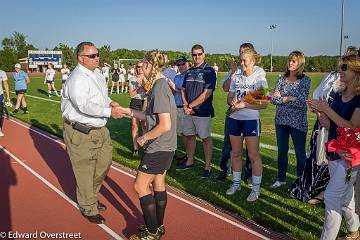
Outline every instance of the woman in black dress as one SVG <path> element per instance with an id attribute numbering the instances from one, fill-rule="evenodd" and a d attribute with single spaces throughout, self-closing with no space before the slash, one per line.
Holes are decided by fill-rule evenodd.
<path id="1" fill-rule="evenodd" d="M 289 189 L 289 192 L 291 196 L 305 202 L 312 204 L 320 203 L 323 199 L 323 193 L 325 190 L 330 178 L 328 169 L 327 162 L 317 158 L 326 156 L 323 154 L 319 154 L 319 144 L 324 144 L 324 142 L 317 143 L 319 133 L 323 134 L 321 125 L 320 125 L 318 120 L 316 120 L 312 133 L 310 141 L 308 156 L 306 160 L 304 170 L 301 176 L 296 179 Z M 337 71 L 330 72 L 322 81 L 314 92 L 313 97 L 314 99 L 318 99 L 325 96 L 329 104 L 331 104 L 334 93 L 340 89 L 340 85 L 334 82 L 338 83 L 339 76 Z"/>

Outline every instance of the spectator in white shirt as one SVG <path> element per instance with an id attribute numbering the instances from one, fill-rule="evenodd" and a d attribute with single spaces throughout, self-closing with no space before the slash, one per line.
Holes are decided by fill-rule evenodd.
<path id="1" fill-rule="evenodd" d="M 128 90 L 128 87 L 124 85 L 126 84 L 125 81 L 126 69 L 125 69 L 123 64 L 120 64 L 119 72 L 120 70 L 119 76 L 119 80 L 121 83 L 121 93 L 124 93 L 124 89 L 126 94 Z"/>
<path id="2" fill-rule="evenodd" d="M 68 78 L 70 73 L 70 69 L 68 68 L 66 62 L 65 64 L 64 62 L 63 67 L 61 70 L 62 78 L 62 83 L 61 81 L 62 85 L 61 86 L 60 94 L 61 96 L 63 91 L 64 85 L 65 83 Z"/>
<path id="3" fill-rule="evenodd" d="M 108 83 L 109 79 L 109 75 L 110 69 L 107 63 L 104 63 L 104 66 L 102 68 L 102 73 L 106 80 L 106 83 Z"/>
<path id="4" fill-rule="evenodd" d="M 44 83 L 46 83 L 48 88 L 48 96 L 50 99 L 51 95 L 51 91 L 54 90 L 55 94 L 58 96 L 60 96 L 56 90 L 54 83 L 55 74 L 56 74 L 55 70 L 53 69 L 53 65 L 52 63 L 48 63 L 48 68 L 45 73 L 45 78 Z"/>
<path id="5" fill-rule="evenodd" d="M 2 131 L 3 120 L 4 106 L 4 97 L 2 85 L 3 85 L 5 90 L 6 96 L 6 101 L 9 105 L 10 101 L 10 97 L 9 90 L 8 79 L 6 73 L 2 70 L 2 64 L 0 61 L 0 137 L 4 136 L 4 134 Z"/>
<path id="6" fill-rule="evenodd" d="M 219 69 L 219 68 L 215 62 L 213 66 L 213 67 L 215 71 L 216 75 L 217 76 Z"/>
<path id="7" fill-rule="evenodd" d="M 93 223 L 97 224 L 101 224 L 106 221 L 98 212 L 106 210 L 106 206 L 98 201 L 97 199 L 102 183 L 108 172 L 112 161 L 112 143 L 110 137 L 109 131 L 105 126 L 109 117 L 118 118 L 122 116 L 117 107 L 119 105 L 108 97 L 107 85 L 104 76 L 95 71 L 99 64 L 99 52 L 93 43 L 89 42 L 82 42 L 76 48 L 78 64 L 70 76 L 66 81 L 63 96 L 61 100 L 61 109 L 64 120 L 64 141 L 72 164 L 73 170 L 76 180 L 77 200 L 83 216 Z"/>

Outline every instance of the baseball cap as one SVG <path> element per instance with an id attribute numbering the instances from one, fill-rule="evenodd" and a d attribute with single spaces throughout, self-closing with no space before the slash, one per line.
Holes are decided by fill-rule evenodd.
<path id="1" fill-rule="evenodd" d="M 176 60 L 177 64 L 179 62 L 187 62 L 188 61 L 186 57 L 185 56 L 181 56 L 177 58 Z"/>
<path id="2" fill-rule="evenodd" d="M 15 66 L 15 68 L 17 68 L 21 69 L 21 65 L 18 63 L 16 63 Z"/>

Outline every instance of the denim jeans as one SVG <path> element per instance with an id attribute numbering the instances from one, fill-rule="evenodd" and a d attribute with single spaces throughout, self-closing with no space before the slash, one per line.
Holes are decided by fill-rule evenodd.
<path id="1" fill-rule="evenodd" d="M 229 161 L 232 148 L 231 149 L 231 144 L 229 136 L 229 117 L 227 116 L 225 117 L 224 132 L 224 138 L 223 142 L 222 155 L 220 165 L 221 170 L 227 172 L 228 168 L 227 162 Z"/>
<path id="2" fill-rule="evenodd" d="M 307 133 L 296 129 L 287 125 L 276 125 L 276 134 L 278 150 L 278 180 L 282 182 L 286 182 L 286 174 L 288 166 L 288 160 L 289 140 L 289 136 L 291 136 L 295 150 L 297 161 L 297 176 L 300 177 L 303 171 L 306 159 L 306 139 Z"/>

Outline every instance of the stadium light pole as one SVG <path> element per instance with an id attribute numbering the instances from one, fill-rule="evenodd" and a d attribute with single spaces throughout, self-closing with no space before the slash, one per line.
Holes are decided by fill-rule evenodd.
<path id="1" fill-rule="evenodd" d="M 349 39 L 349 35 L 344 35 L 344 52 L 346 52 L 347 46 L 347 40 Z"/>
<path id="2" fill-rule="evenodd" d="M 343 30 L 344 14 L 344 1 L 346 0 L 341 0 L 341 21 L 340 36 L 340 47 L 339 56 L 341 59 L 342 53 L 342 49 L 343 43 L 342 45 L 343 37 Z"/>
<path id="3" fill-rule="evenodd" d="M 271 26 L 270 24 L 271 38 L 271 46 L 270 61 L 270 72 L 273 72 L 272 55 L 273 57 L 273 33 L 272 33 L 277 26 L 276 24 L 272 24 Z"/>

